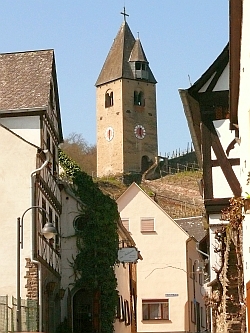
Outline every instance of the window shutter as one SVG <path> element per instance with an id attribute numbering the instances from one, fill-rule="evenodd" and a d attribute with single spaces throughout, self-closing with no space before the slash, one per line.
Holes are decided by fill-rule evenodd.
<path id="1" fill-rule="evenodd" d="M 122 223 L 125 228 L 129 231 L 129 219 L 122 219 Z"/>
<path id="2" fill-rule="evenodd" d="M 154 219 L 152 218 L 145 218 L 141 219 L 141 232 L 151 232 L 155 231 L 154 228 Z"/>

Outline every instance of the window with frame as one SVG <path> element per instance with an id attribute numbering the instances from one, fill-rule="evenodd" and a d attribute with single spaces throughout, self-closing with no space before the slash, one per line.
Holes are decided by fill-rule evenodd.
<path id="1" fill-rule="evenodd" d="M 46 146 L 49 151 L 51 150 L 51 138 L 49 133 L 47 130 L 46 137 Z"/>
<path id="2" fill-rule="evenodd" d="M 53 212 L 50 206 L 49 209 L 49 222 L 52 223 L 53 223 Z"/>
<path id="3" fill-rule="evenodd" d="M 44 199 L 42 199 L 42 209 L 43 207 L 42 214 L 42 229 L 46 223 L 46 200 Z"/>
<path id="4" fill-rule="evenodd" d="M 203 272 L 199 272 L 198 274 L 199 278 L 199 283 L 202 287 L 203 281 Z"/>
<path id="5" fill-rule="evenodd" d="M 131 324 L 131 315 L 130 311 L 129 302 L 126 300 L 124 300 L 124 304 L 125 318 L 125 325 L 128 326 Z"/>
<path id="6" fill-rule="evenodd" d="M 192 300 L 191 303 L 191 321 L 194 323 L 196 323 L 196 307 L 194 302 Z"/>
<path id="7" fill-rule="evenodd" d="M 105 95 L 105 108 L 107 108 L 113 106 L 114 104 L 113 91 L 108 92 L 110 91 L 106 92 Z"/>
<path id="8" fill-rule="evenodd" d="M 201 326 L 204 328 L 206 325 L 206 317 L 205 308 L 203 307 L 201 307 Z"/>
<path id="9" fill-rule="evenodd" d="M 145 320 L 169 320 L 169 299 L 165 299 L 153 300 L 149 299 L 151 300 L 142 300 L 142 319 Z"/>
<path id="10" fill-rule="evenodd" d="M 125 228 L 129 231 L 129 219 L 122 219 L 122 223 Z"/>
<path id="11" fill-rule="evenodd" d="M 116 316 L 119 320 L 120 321 L 125 321 L 125 313 L 124 304 L 123 297 L 121 296 L 119 296 L 118 301 L 117 308 L 117 312 Z"/>
<path id="12" fill-rule="evenodd" d="M 143 70 L 143 71 L 147 70 L 147 64 L 144 62 L 135 62 L 135 69 L 138 70 Z"/>
<path id="13" fill-rule="evenodd" d="M 55 236 L 56 249 L 58 250 L 60 249 L 60 245 L 59 241 L 60 241 L 58 232 L 57 233 Z M 55 215 L 55 226 L 56 230 L 59 231 L 59 219 L 57 215 Z"/>
<path id="14" fill-rule="evenodd" d="M 194 278 L 193 269 L 192 259 L 190 257 L 189 259 L 188 266 L 189 276 L 192 280 Z"/>
<path id="15" fill-rule="evenodd" d="M 193 273 L 195 281 L 197 282 L 197 277 L 199 274 L 197 271 L 197 264 L 195 260 L 193 267 Z"/>
<path id="16" fill-rule="evenodd" d="M 141 91 L 137 92 L 139 91 L 134 91 L 134 105 L 142 106 L 146 106 L 145 105 L 144 93 Z"/>
<path id="17" fill-rule="evenodd" d="M 155 223 L 154 218 L 141 218 L 141 231 L 142 233 L 153 232 L 155 231 Z"/>
<path id="18" fill-rule="evenodd" d="M 52 162 L 53 166 L 52 164 L 53 170 L 53 175 L 56 176 L 57 176 L 57 169 L 56 154 L 57 154 L 55 145 L 53 144 L 52 152 L 53 156 L 52 159 L 53 157 L 53 164 Z"/>

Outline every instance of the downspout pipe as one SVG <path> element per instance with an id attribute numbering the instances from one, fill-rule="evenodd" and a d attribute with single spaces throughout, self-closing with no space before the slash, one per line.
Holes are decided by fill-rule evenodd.
<path id="1" fill-rule="evenodd" d="M 36 209 L 34 208 L 32 210 L 32 235 L 31 256 L 31 263 L 36 264 L 38 268 L 38 282 L 39 286 L 38 290 L 39 312 L 39 332 L 42 332 L 42 290 L 41 263 L 35 259 L 36 237 Z M 46 158 L 42 166 L 32 171 L 30 176 L 31 178 L 31 207 L 36 207 L 35 186 L 35 178 L 38 173 L 40 173 L 40 171 L 46 167 L 49 161 L 49 151 L 47 150 L 43 150 L 44 153 Z"/>
<path id="2" fill-rule="evenodd" d="M 191 302 L 190 289 L 189 282 L 188 271 L 189 253 L 188 244 L 192 239 L 190 236 L 186 241 L 186 257 L 187 273 L 186 279 L 187 283 L 187 287 L 188 301 L 188 327 L 189 325 L 188 331 L 191 331 Z"/>

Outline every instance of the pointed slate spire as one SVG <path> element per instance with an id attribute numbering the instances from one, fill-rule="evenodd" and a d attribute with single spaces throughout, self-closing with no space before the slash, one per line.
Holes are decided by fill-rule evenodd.
<path id="1" fill-rule="evenodd" d="M 138 58 L 136 61 L 146 62 L 148 64 L 147 60 L 140 41 L 135 39 L 125 19 L 119 30 L 106 59 L 102 69 L 96 82 L 96 86 L 98 86 L 109 82 L 115 80 L 122 78 L 132 79 L 136 79 L 133 71 L 131 67 L 131 62 L 135 62 L 134 59 Z M 148 65 L 148 82 L 157 83 Z M 139 58 L 142 59 L 144 60 L 139 60 Z"/>

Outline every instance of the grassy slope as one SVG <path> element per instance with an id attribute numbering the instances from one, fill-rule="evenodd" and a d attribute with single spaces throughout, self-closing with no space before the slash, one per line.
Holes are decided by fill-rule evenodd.
<path id="1" fill-rule="evenodd" d="M 198 171 L 190 172 L 182 172 L 172 175 L 168 175 L 160 179 L 150 181 L 146 181 L 140 185 L 145 192 L 156 200 L 159 205 L 173 218 L 193 216 L 197 216 L 202 215 L 203 209 L 203 201 L 199 189 L 198 182 L 202 177 L 202 172 Z M 101 190 L 116 199 L 128 188 L 118 180 L 101 180 L 97 182 Z"/>

